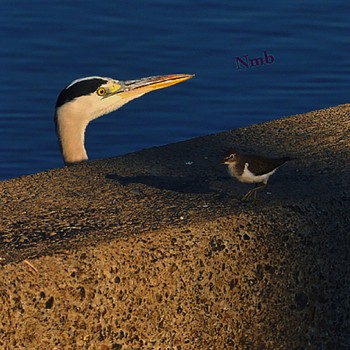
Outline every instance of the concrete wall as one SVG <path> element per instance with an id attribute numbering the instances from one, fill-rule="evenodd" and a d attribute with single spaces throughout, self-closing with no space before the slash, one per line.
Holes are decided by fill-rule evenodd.
<path id="1" fill-rule="evenodd" d="M 0 348 L 7 349 L 299 349 L 350 349 L 349 288 L 350 170 L 349 161 L 350 105 L 345 105 L 143 151 L 117 158 L 91 162 L 73 167 L 59 169 L 0 183 L 1 218 L 0 229 Z M 258 203 L 243 203 L 238 199 L 252 186 L 240 184 L 227 176 L 226 169 L 218 164 L 226 149 L 234 145 L 244 151 L 277 156 L 287 154 L 297 158 L 283 167 L 275 174 L 266 190 L 260 191 Z"/>

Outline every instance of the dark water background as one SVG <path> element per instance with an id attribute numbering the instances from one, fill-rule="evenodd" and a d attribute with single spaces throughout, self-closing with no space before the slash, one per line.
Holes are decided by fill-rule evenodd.
<path id="1" fill-rule="evenodd" d="M 140 1 L 27 1 L 13 0 L 0 3 L 0 17 L 1 52 L 0 59 L 0 180 L 63 166 L 54 130 L 53 116 L 56 97 L 62 88 L 76 78 L 93 75 L 109 76 L 121 80 L 171 73 L 196 73 L 194 79 L 178 85 L 151 93 L 128 104 L 118 111 L 94 121 L 88 128 L 86 145 L 90 159 L 115 156 L 148 147 L 170 143 L 202 135 L 349 102 L 350 98 L 350 3 L 346 1 L 260 1 L 256 0 L 236 1 Z M 235 56 L 260 57 L 265 50 L 276 58 L 272 64 L 237 70 Z"/>

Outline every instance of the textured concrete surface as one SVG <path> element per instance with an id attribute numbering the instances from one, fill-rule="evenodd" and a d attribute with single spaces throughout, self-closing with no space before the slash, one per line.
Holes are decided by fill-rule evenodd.
<path id="1" fill-rule="evenodd" d="M 350 349 L 350 235 L 350 140 L 350 105 L 343 105 L 161 147 L 149 149 L 121 157 L 96 161 L 72 167 L 53 170 L 0 183 L 0 349 L 241 349 Z M 251 187 L 235 181 L 227 175 L 226 167 L 219 165 L 224 152 L 233 145 L 241 150 L 276 156 L 288 155 L 298 158 L 284 166 L 273 176 L 267 188 L 261 192 L 257 203 L 243 203 L 238 199 Z"/>

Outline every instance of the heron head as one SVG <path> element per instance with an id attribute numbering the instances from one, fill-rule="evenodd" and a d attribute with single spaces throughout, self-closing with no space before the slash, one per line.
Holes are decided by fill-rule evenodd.
<path id="1" fill-rule="evenodd" d="M 84 136 L 85 130 L 89 122 L 99 117 L 109 113 L 119 108 L 130 101 L 139 97 L 149 92 L 177 84 L 193 77 L 193 75 L 183 74 L 173 74 L 171 75 L 156 76 L 132 80 L 122 81 L 110 78 L 94 76 L 78 79 L 74 81 L 63 89 L 59 95 L 56 102 L 55 117 L 56 130 L 59 138 L 61 149 L 65 163 L 67 164 L 79 162 L 88 158 L 84 146 Z"/>

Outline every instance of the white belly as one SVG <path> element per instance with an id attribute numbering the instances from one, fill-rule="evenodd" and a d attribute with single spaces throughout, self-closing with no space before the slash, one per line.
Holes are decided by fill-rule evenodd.
<path id="1" fill-rule="evenodd" d="M 247 164 L 246 162 L 245 167 L 240 179 L 239 180 L 243 182 L 250 183 L 262 183 L 266 184 L 269 178 L 276 170 L 277 169 L 275 169 L 270 172 L 266 174 L 256 176 L 251 172 L 249 171 L 248 166 L 248 162 Z"/>
<path id="2" fill-rule="evenodd" d="M 235 172 L 234 167 L 229 167 L 229 172 L 241 182 L 246 183 L 262 183 L 267 184 L 269 177 L 277 170 L 275 169 L 268 173 L 261 175 L 255 176 L 248 168 L 249 164 L 245 162 L 245 167 L 243 173 L 240 175 Z"/>

